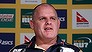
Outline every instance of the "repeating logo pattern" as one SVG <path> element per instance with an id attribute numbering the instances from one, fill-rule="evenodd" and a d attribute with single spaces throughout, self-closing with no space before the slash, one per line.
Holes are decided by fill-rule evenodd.
<path id="1" fill-rule="evenodd" d="M 83 50 L 83 52 L 90 52 L 92 47 L 92 34 L 86 34 L 86 33 L 91 33 L 92 27 L 92 9 L 91 4 L 92 6 L 92 0 L 72 0 L 72 5 L 78 5 L 76 6 L 71 6 L 71 1 L 65 0 L 0 0 L 0 33 L 1 31 L 0 36 L 0 51 L 5 52 L 9 52 L 10 49 L 15 46 L 15 42 L 16 42 L 16 45 L 18 45 L 18 42 L 15 41 L 15 35 L 16 32 L 17 37 L 16 35 L 16 37 L 19 42 L 20 39 L 20 44 L 22 44 L 30 41 L 31 39 L 34 35 L 34 33 L 26 33 L 26 32 L 30 32 L 27 28 L 31 29 L 30 28 L 29 22 L 32 18 L 31 19 L 32 15 L 32 12 L 34 7 L 39 4 L 44 3 L 52 4 L 55 7 L 58 14 L 58 16 L 60 20 L 60 30 L 61 32 L 58 33 L 66 33 L 64 34 L 59 34 L 60 38 L 64 41 L 67 42 L 67 36 L 69 36 L 71 38 L 69 35 L 66 34 L 71 33 L 71 35 L 74 31 L 72 29 L 75 29 L 75 32 L 77 28 L 78 30 L 78 32 L 76 33 L 79 33 L 79 31 L 82 33 L 84 33 L 85 30 L 86 30 L 85 34 L 78 34 L 73 34 L 72 43 L 77 46 Z M 22 49 L 16 49 L 13 51 L 18 52 L 22 51 Z M 68 21 L 69 23 L 67 24 L 67 20 L 71 20 L 72 19 L 72 24 L 71 26 L 71 22 Z M 10 32 L 10 28 L 12 29 L 13 27 L 14 31 L 11 32 Z M 62 29 L 65 31 L 66 32 L 62 32 Z M 25 31 L 25 33 L 22 32 L 22 30 Z M 9 32 L 9 33 L 2 33 L 4 32 Z M 78 8 L 79 9 L 74 9 L 74 8 Z M 71 11 L 72 13 L 70 16 Z M 72 27 L 72 28 L 71 30 L 70 27 Z M 15 30 L 17 29 L 20 31 Z M 68 27 L 69 25 L 69 28 L 66 28 Z M 20 34 L 20 35 L 17 34 L 21 33 Z M 66 50 L 67 49 L 63 50 L 66 51 Z M 16 16 L 17 14 L 17 18 Z M 71 17 L 72 14 L 72 18 Z M 83 29 L 85 29 L 84 31 Z M 13 32 L 14 32 L 13 34 L 12 32 Z M 62 50 L 60 51 L 62 52 Z M 70 30 L 72 31 L 69 31 Z M 18 38 L 19 37 L 21 38 Z"/>

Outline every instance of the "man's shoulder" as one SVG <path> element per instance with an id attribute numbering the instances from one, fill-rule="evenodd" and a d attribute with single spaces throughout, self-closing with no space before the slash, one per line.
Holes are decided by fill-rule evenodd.
<path id="1" fill-rule="evenodd" d="M 80 49 L 78 47 L 72 44 L 66 43 L 65 46 L 69 48 L 76 49 Z"/>
<path id="2" fill-rule="evenodd" d="M 60 48 L 64 50 L 70 51 L 68 50 L 70 50 L 78 52 L 82 52 L 80 48 L 72 44 L 67 43 L 65 42 L 61 42 Z"/>
<path id="3" fill-rule="evenodd" d="M 72 44 L 66 43 L 65 45 L 66 47 L 74 50 L 78 52 L 82 52 L 82 50 L 78 47 Z"/>
<path id="4" fill-rule="evenodd" d="M 29 42 L 22 44 L 16 46 L 12 48 L 9 52 L 15 52 L 13 51 L 17 52 L 15 51 L 21 51 L 27 48 L 27 46 L 31 43 Z"/>

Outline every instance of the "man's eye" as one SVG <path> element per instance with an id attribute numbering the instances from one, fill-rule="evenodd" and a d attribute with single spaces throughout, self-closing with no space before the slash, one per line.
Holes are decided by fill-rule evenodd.
<path id="1" fill-rule="evenodd" d="M 57 20 L 55 18 L 51 17 L 52 20 Z"/>
<path id="2" fill-rule="evenodd" d="M 44 20 L 46 18 L 40 18 L 40 20 Z"/>

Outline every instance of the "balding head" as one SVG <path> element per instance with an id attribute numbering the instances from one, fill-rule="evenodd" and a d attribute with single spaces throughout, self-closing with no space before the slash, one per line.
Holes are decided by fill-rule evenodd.
<path id="1" fill-rule="evenodd" d="M 43 9 L 45 13 L 46 12 L 48 11 L 49 12 L 48 10 L 52 10 L 54 14 L 55 13 L 57 17 L 57 14 L 54 7 L 53 6 L 49 4 L 44 3 L 42 4 L 41 4 L 35 7 L 34 10 L 33 14 L 32 15 L 32 19 L 36 18 L 35 17 L 35 15 L 37 15 L 39 11 L 40 13 Z"/>

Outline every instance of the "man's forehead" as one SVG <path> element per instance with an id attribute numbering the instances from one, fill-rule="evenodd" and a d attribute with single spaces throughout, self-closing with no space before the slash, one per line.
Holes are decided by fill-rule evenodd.
<path id="1" fill-rule="evenodd" d="M 54 7 L 48 4 L 40 4 L 42 5 L 37 5 L 39 6 L 35 7 L 35 9 L 41 7 L 53 7 L 54 9 Z"/>
<path id="2" fill-rule="evenodd" d="M 38 10 L 49 9 L 55 10 L 52 6 L 45 4 L 39 6 L 34 10 Z"/>
<path id="3" fill-rule="evenodd" d="M 46 12 L 54 11 L 51 13 L 54 13 L 57 17 L 57 14 L 54 7 L 52 5 L 48 4 L 41 4 L 39 5 L 34 8 L 33 16 L 34 17 L 32 18 L 37 17 L 37 13 L 39 16 L 39 12 L 40 14 L 42 10 L 42 13 L 44 9 L 44 12 L 48 11 Z M 49 10 L 46 10 L 47 9 Z M 35 15 L 36 15 L 36 16 L 35 17 Z"/>

